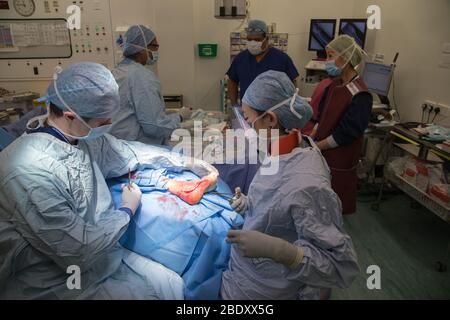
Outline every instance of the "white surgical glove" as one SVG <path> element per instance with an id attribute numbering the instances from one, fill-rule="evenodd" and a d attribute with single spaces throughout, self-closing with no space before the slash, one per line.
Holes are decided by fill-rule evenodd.
<path id="1" fill-rule="evenodd" d="M 303 260 L 304 254 L 302 249 L 280 238 L 270 236 L 258 231 L 248 230 L 245 231 L 241 230 L 229 230 L 226 242 L 237 245 L 245 257 L 254 258 L 270 258 L 277 262 L 282 264 L 291 269 L 296 269 Z"/>
<path id="2" fill-rule="evenodd" d="M 246 212 L 248 205 L 248 199 L 246 195 L 242 193 L 240 188 L 236 188 L 235 192 L 236 192 L 234 197 L 230 200 L 230 204 L 233 209 L 237 212 L 242 215 Z"/>
<path id="3" fill-rule="evenodd" d="M 180 115 L 183 121 L 187 121 L 187 120 L 191 119 L 192 114 L 192 110 L 191 109 L 186 107 L 182 107 L 179 112 Z"/>
<path id="4" fill-rule="evenodd" d="M 121 206 L 123 208 L 128 208 L 132 211 L 133 215 L 135 214 L 141 202 L 141 200 L 142 194 L 140 189 L 136 184 L 132 183 L 130 187 L 127 183 L 127 185 L 122 185 L 122 189 Z"/>

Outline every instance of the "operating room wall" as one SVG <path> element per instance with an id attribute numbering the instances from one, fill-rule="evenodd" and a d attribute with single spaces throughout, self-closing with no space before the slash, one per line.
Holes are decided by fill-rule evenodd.
<path id="1" fill-rule="evenodd" d="M 369 5 L 377 5 L 381 6 L 382 30 L 368 30 L 366 50 L 370 53 L 380 53 L 385 55 L 385 62 L 390 64 L 396 52 L 400 53 L 395 77 L 395 98 L 402 121 L 420 121 L 422 103 L 427 99 L 450 106 L 450 70 L 439 67 L 442 56 L 442 44 L 450 41 L 450 0 L 445 0 L 324 0 L 250 0 L 250 18 L 260 18 L 269 23 L 277 23 L 277 32 L 289 32 L 289 47 L 288 52 L 302 76 L 305 64 L 315 55 L 307 50 L 310 18 L 360 18 L 368 16 L 367 9 Z M 195 97 L 196 105 L 210 109 L 216 109 L 220 104 L 220 91 L 219 82 L 223 77 L 229 66 L 229 33 L 238 29 L 241 21 L 215 19 L 212 14 L 214 7 L 213 1 L 205 0 L 194 0 L 194 29 L 195 43 L 219 43 L 219 56 L 215 59 L 202 59 L 197 56 L 195 66 Z M 450 110 L 444 110 L 444 116 L 438 116 L 437 123 L 450 125 Z M 392 101 L 394 90 L 391 90 Z"/>
<path id="2" fill-rule="evenodd" d="M 157 35 L 160 46 L 160 60 L 155 70 L 161 79 L 163 94 L 183 94 L 186 105 L 194 105 L 194 67 L 193 4 L 193 0 L 111 0 L 111 12 L 113 31 L 118 27 L 124 27 L 139 23 L 151 27 Z M 0 86 L 12 91 L 34 91 L 44 95 L 49 83 L 49 79 L 36 81 L 16 81 L 0 82 Z"/>
<path id="3" fill-rule="evenodd" d="M 309 37 L 310 19 L 315 18 L 352 18 L 354 10 L 354 0 L 250 0 L 250 19 L 261 19 L 269 23 L 276 23 L 276 32 L 289 33 L 289 40 L 288 53 L 293 60 L 300 74 L 304 74 L 304 65 L 315 56 L 312 52 L 307 51 Z M 219 47 L 218 57 L 214 59 L 195 58 L 195 100 L 197 106 L 209 109 L 217 109 L 220 105 L 220 81 L 227 71 L 230 63 L 229 52 L 229 40 L 230 32 L 236 31 L 241 24 L 241 20 L 222 20 L 214 18 L 214 1 L 206 0 L 194 0 L 194 29 L 195 43 L 218 43 Z M 363 17 L 367 16 L 364 12 Z"/>
<path id="4" fill-rule="evenodd" d="M 450 0 L 275 0 L 250 0 L 250 17 L 263 19 L 269 23 L 276 23 L 278 32 L 289 32 L 289 47 L 288 52 L 302 76 L 305 64 L 315 55 L 307 50 L 310 18 L 358 18 L 367 16 L 366 10 L 369 5 L 378 4 L 382 10 L 382 30 L 369 31 L 366 49 L 370 52 L 383 53 L 386 57 L 386 62 L 390 62 L 396 52 L 400 52 L 395 84 L 396 101 L 404 121 L 420 120 L 420 105 L 426 99 L 450 105 L 450 70 L 439 68 L 441 56 L 441 46 L 443 42 L 450 42 Z M 156 31 L 161 47 L 161 53 L 157 71 L 161 79 L 164 94 L 184 94 L 185 104 L 217 111 L 220 105 L 220 81 L 224 76 L 229 66 L 229 34 L 240 26 L 241 20 L 221 20 L 214 18 L 214 0 L 111 0 L 113 27 L 126 26 L 137 23 L 149 25 Z M 48 85 L 47 81 L 38 81 L 0 82 L 0 86 L 17 91 L 32 90 L 44 94 Z M 199 58 L 195 48 L 198 43 L 217 43 L 219 47 L 218 57 L 214 59 Z M 448 123 L 450 118 L 439 118 L 440 123 Z"/>
<path id="5" fill-rule="evenodd" d="M 450 106 L 450 69 L 441 68 L 439 65 L 442 59 L 442 44 L 450 41 L 450 0 L 433 0 L 429 1 L 417 0 L 359 0 L 355 2 L 354 16 L 363 15 L 369 5 L 380 5 L 382 24 L 381 30 L 370 31 L 366 51 L 385 54 L 386 64 L 391 62 L 396 52 L 400 53 L 395 78 L 395 94 L 402 121 L 420 121 L 422 113 L 421 104 L 427 99 Z M 450 125 L 450 110 L 446 110 L 447 117 L 437 117 L 437 123 Z"/>
<path id="6" fill-rule="evenodd" d="M 193 0 L 152 0 L 154 4 L 154 25 L 160 47 L 160 59 L 157 65 L 158 71 L 162 86 L 163 94 L 182 94 L 184 98 L 184 104 L 192 107 L 195 103 L 195 98 L 194 94 L 195 88 L 194 83 L 195 71 L 193 38 L 194 40 L 194 29 Z M 122 0 L 114 0 L 116 1 L 127 2 Z"/>

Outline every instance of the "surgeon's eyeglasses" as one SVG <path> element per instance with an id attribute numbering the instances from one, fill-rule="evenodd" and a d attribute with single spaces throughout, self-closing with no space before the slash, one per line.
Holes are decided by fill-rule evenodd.
<path id="1" fill-rule="evenodd" d="M 152 51 L 154 51 L 158 50 L 160 46 L 159 44 L 151 44 L 147 46 L 149 47 L 147 48 L 152 49 L 156 49 Z"/>
<path id="2" fill-rule="evenodd" d="M 267 36 L 267 35 L 266 31 L 258 28 L 256 29 L 245 29 L 245 35 L 248 36 L 263 36 L 265 39 Z"/>
<path id="3" fill-rule="evenodd" d="M 266 31 L 260 28 L 247 28 L 245 29 L 247 33 L 254 33 L 252 34 L 259 33 L 266 33 Z"/>

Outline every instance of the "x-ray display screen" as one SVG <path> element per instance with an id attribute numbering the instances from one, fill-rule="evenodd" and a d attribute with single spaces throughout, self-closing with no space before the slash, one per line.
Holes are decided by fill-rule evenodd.
<path id="1" fill-rule="evenodd" d="M 344 34 L 353 37 L 359 46 L 364 49 L 366 39 L 367 27 L 367 19 L 340 19 L 340 26 L 339 35 Z"/>
<path id="2" fill-rule="evenodd" d="M 326 46 L 334 39 L 336 26 L 336 20 L 331 20 L 325 19 L 319 20 L 314 18 L 311 22 L 310 32 L 309 47 L 309 51 L 320 51 L 325 50 Z"/>

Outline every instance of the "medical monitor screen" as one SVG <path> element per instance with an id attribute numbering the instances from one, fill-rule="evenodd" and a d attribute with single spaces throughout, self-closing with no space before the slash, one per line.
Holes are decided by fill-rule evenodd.
<path id="1" fill-rule="evenodd" d="M 309 47 L 309 51 L 324 51 L 327 45 L 334 39 L 336 27 L 336 20 L 326 19 L 312 19 L 311 22 L 310 30 Z"/>
<path id="2" fill-rule="evenodd" d="M 371 92 L 387 97 L 389 94 L 393 73 L 393 66 L 386 65 L 374 63 L 366 63 L 365 68 L 363 74 L 363 79 L 366 84 Z"/>
<path id="3" fill-rule="evenodd" d="M 354 38 L 357 43 L 360 47 L 364 49 L 366 40 L 367 28 L 367 19 L 341 19 L 340 22 L 339 35 L 345 34 Z"/>

